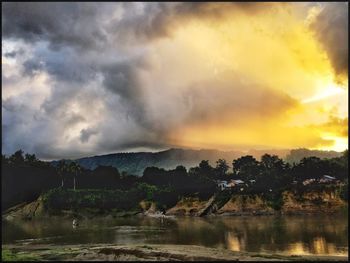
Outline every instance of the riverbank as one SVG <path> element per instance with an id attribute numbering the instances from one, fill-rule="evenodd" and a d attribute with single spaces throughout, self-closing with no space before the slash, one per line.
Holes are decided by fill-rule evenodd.
<path id="1" fill-rule="evenodd" d="M 57 189 L 41 196 L 36 201 L 29 203 L 23 203 L 9 209 L 3 213 L 2 218 L 6 220 L 27 219 L 56 217 L 86 219 L 90 219 L 98 217 L 110 217 L 112 218 L 130 216 L 142 216 L 161 217 L 168 216 L 172 217 L 177 216 L 193 216 L 197 217 L 212 216 L 270 215 L 287 214 L 326 214 L 347 213 L 348 209 L 347 202 L 340 197 L 339 189 L 328 189 L 326 188 L 318 191 L 312 190 L 301 192 L 284 191 L 272 200 L 269 196 L 254 194 L 235 194 L 228 191 L 221 192 L 214 194 L 211 198 L 203 200 L 197 197 L 183 197 L 169 207 L 165 208 L 160 207 L 158 203 L 154 201 L 142 199 L 129 207 L 126 207 L 123 202 L 117 203 L 113 206 L 106 206 L 114 192 L 110 192 L 102 190 L 80 190 L 78 191 Z M 66 205 L 64 206 L 56 200 L 66 200 Z M 102 200 L 96 203 L 97 198 Z M 100 196 L 106 195 L 104 199 Z"/>
<path id="2" fill-rule="evenodd" d="M 271 261 L 347 261 L 349 257 L 343 256 L 307 255 L 290 255 L 244 252 L 236 252 L 225 249 L 213 248 L 189 245 L 141 245 L 124 245 L 118 246 L 106 244 L 76 245 L 57 245 L 27 244 L 8 245 L 2 245 L 2 260 L 8 261 L 27 260 L 80 260 L 127 261 L 166 261 L 170 260 L 191 261 Z"/>

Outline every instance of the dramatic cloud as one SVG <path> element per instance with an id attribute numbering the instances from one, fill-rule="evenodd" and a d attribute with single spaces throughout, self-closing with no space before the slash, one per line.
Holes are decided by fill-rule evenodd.
<path id="1" fill-rule="evenodd" d="M 94 48 L 101 47 L 107 42 L 107 36 L 100 24 L 95 21 L 103 20 L 103 16 L 108 14 L 111 4 L 107 3 L 103 5 L 95 3 L 87 3 L 83 4 L 77 3 L 72 3 L 68 4 L 62 3 L 24 3 L 5 3 L 2 7 L 2 12 L 3 16 L 2 21 L 3 37 L 8 38 L 19 38 L 31 42 L 43 40 L 47 40 L 52 48 L 58 48 L 62 45 L 68 45 L 80 48 Z"/>
<path id="2" fill-rule="evenodd" d="M 4 153 L 9 154 L 20 148 L 27 152 L 32 152 L 41 158 L 70 158 L 128 150 L 162 149 L 177 146 L 231 149 L 239 145 L 246 149 L 263 145 L 269 148 L 296 147 L 343 149 L 347 138 L 347 87 L 344 81 L 347 77 L 347 29 L 348 10 L 340 4 L 269 3 L 139 3 L 4 3 L 2 7 L 2 64 L 2 124 Z M 337 79 L 342 79 L 338 84 L 333 82 L 335 74 Z M 342 88 L 336 87 L 341 82 Z"/>
<path id="3" fill-rule="evenodd" d="M 324 47 L 331 61 L 335 71 L 338 76 L 339 74 L 339 79 L 344 81 L 347 79 L 348 71 L 348 26 L 349 22 L 348 17 L 348 5 L 347 1 L 342 3 L 327 3 L 321 10 L 315 18 L 315 21 L 311 25 L 315 31 L 317 36 L 321 43 Z"/>

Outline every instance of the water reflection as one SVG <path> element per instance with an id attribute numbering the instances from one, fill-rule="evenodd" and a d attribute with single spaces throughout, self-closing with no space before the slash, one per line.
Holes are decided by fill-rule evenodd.
<path id="1" fill-rule="evenodd" d="M 109 243 L 118 244 L 137 243 L 160 244 L 177 244 L 200 245 L 210 247 L 223 247 L 234 251 L 269 252 L 274 252 L 298 255 L 317 254 L 340 255 L 347 255 L 348 248 L 348 226 L 347 215 L 337 217 L 315 216 L 275 216 L 241 217 L 187 218 L 164 219 L 163 222 L 155 218 L 136 217 L 131 218 L 81 220 L 78 228 L 72 229 L 72 221 L 63 219 L 44 221 L 39 220 L 18 222 L 3 222 L 2 234 L 4 243 L 12 243 L 22 239 L 34 243 L 76 244 L 83 243 Z"/>
<path id="2" fill-rule="evenodd" d="M 288 248 L 287 253 L 293 255 L 308 255 L 310 254 L 308 250 L 308 248 L 307 250 L 302 242 L 297 242 L 295 243 L 291 243 Z"/>
<path id="3" fill-rule="evenodd" d="M 226 238 L 227 248 L 233 251 L 245 251 L 245 244 L 244 239 L 241 238 L 241 239 L 237 236 L 233 235 L 235 234 L 231 232 L 227 232 Z"/>

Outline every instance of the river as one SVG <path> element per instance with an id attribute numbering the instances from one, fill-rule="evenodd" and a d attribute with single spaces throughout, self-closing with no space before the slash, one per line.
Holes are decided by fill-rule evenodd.
<path id="1" fill-rule="evenodd" d="M 346 215 L 308 215 L 284 216 L 247 216 L 202 218 L 194 217 L 181 217 L 165 219 L 142 217 L 131 217 L 125 218 L 81 220 L 78 226 L 73 229 L 72 220 L 64 219 L 53 219 L 9 222 L 3 221 L 2 230 L 2 243 L 7 244 L 23 243 L 42 244 L 76 244 L 107 243 L 119 245 L 126 244 L 167 244 L 198 245 L 217 248 L 225 248 L 234 251 L 278 253 L 293 255 L 348 255 L 348 221 Z"/>

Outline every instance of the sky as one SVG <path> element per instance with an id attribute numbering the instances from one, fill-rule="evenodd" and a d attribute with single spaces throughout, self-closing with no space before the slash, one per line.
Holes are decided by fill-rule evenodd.
<path id="1" fill-rule="evenodd" d="M 201 148 L 228 150 L 309 148 L 314 149 L 344 151 L 348 144 L 348 3 L 251 3 L 247 2 L 229 3 L 50 3 L 2 3 L 2 152 L 9 155 L 20 148 L 43 159 L 74 158 L 123 151 L 154 151 L 172 147 Z"/>

